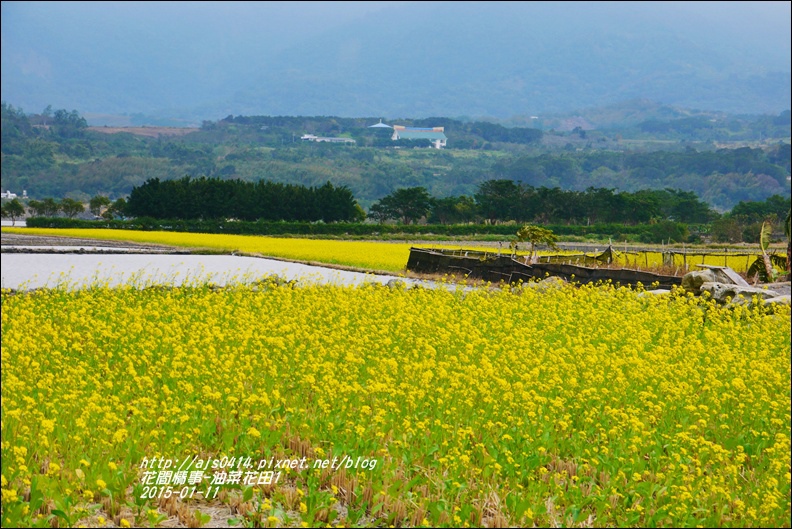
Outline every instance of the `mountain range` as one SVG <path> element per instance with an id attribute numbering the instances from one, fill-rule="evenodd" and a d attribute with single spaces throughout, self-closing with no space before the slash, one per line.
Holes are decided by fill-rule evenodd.
<path id="1" fill-rule="evenodd" d="M 789 108 L 792 97 L 790 2 L 157 2 L 2 2 L 2 99 L 33 113 L 46 108 L 80 108 L 94 125 L 126 115 L 144 123 L 151 118 L 187 125 L 228 115 L 299 115 L 380 116 L 384 118 L 446 116 L 458 118 L 530 119 L 616 105 L 629 100 L 649 100 L 668 106 L 743 114 L 776 114 Z"/>

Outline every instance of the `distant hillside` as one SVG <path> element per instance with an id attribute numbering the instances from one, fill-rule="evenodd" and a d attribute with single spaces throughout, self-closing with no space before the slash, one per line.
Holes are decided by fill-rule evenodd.
<path id="1" fill-rule="evenodd" d="M 331 23 L 333 10 L 350 9 L 350 4 L 231 3 L 190 5 L 175 3 L 2 3 L 2 96 L 32 113 L 49 105 L 97 114 L 126 115 L 130 124 L 199 124 L 203 120 L 228 115 L 329 115 L 346 116 L 494 118 L 537 117 L 553 128 L 602 127 L 617 120 L 630 121 L 630 115 L 580 115 L 552 124 L 556 117 L 578 109 L 603 108 L 628 100 L 652 100 L 665 109 L 682 108 L 749 114 L 776 114 L 789 107 L 791 95 L 789 3 L 709 2 L 403 2 L 374 6 L 367 14 Z M 672 112 L 655 118 L 682 118 Z"/>
<path id="2" fill-rule="evenodd" d="M 425 186 L 436 197 L 472 195 L 481 183 L 493 179 L 507 179 L 534 187 L 582 191 L 592 187 L 630 191 L 672 188 L 694 193 L 709 204 L 723 211 L 744 200 L 762 200 L 773 195 L 789 196 L 790 159 L 792 152 L 789 141 L 759 141 L 736 148 L 718 148 L 713 140 L 722 135 L 763 136 L 790 129 L 790 112 L 745 122 L 732 117 L 727 128 L 703 118 L 638 123 L 632 132 L 645 138 L 627 139 L 611 132 L 577 130 L 547 132 L 525 127 L 510 127 L 481 121 L 465 122 L 448 118 L 402 119 L 400 124 L 422 127 L 443 126 L 449 139 L 449 149 L 428 149 L 428 140 L 391 140 L 391 128 L 371 128 L 378 118 L 259 116 L 229 116 L 221 120 L 204 122 L 199 129 L 89 127 L 79 113 L 62 110 L 30 116 L 2 103 L 2 189 L 17 192 L 25 190 L 31 198 L 68 196 L 85 200 L 98 193 L 118 198 L 150 179 L 173 180 L 186 175 L 319 186 L 327 182 L 348 187 L 364 208 L 399 188 Z M 299 140 L 304 133 L 355 140 L 348 144 L 317 143 Z M 708 142 L 694 139 L 712 135 Z"/>

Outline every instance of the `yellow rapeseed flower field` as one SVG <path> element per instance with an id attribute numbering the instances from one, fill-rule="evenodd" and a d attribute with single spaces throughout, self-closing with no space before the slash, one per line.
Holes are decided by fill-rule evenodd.
<path id="1" fill-rule="evenodd" d="M 192 248 L 205 248 L 230 252 L 234 251 L 293 260 L 341 265 L 368 270 L 394 272 L 403 271 L 407 262 L 410 247 L 434 247 L 433 243 L 395 243 L 371 241 L 350 241 L 297 238 L 282 238 L 265 236 L 239 235 L 99 229 L 61 229 L 4 227 L 3 231 L 10 233 L 86 238 L 100 240 L 117 240 Z M 653 252 L 627 253 L 619 252 L 616 263 L 627 268 L 648 269 L 662 267 L 695 270 L 698 264 L 728 266 L 738 272 L 745 272 L 757 256 L 735 255 L 674 255 L 671 263 L 665 263 L 661 251 Z M 492 248 L 477 247 L 475 243 L 461 243 L 466 249 L 496 251 Z M 580 254 L 574 251 L 546 251 L 539 254 Z"/>
<path id="2" fill-rule="evenodd" d="M 49 235 L 69 237 L 81 237 L 99 240 L 119 240 L 143 243 L 152 243 L 180 247 L 213 249 L 231 252 L 234 251 L 286 259 L 348 266 L 367 270 L 395 272 L 403 271 L 408 260 L 411 244 L 364 241 L 348 241 L 269 237 L 261 236 L 121 230 L 97 229 L 62 229 L 28 228 L 19 229 L 3 228 L 5 232 L 35 235 Z"/>
<path id="3" fill-rule="evenodd" d="M 200 508 L 225 504 L 243 526 L 307 525 L 482 526 L 782 526 L 790 524 L 790 309 L 726 308 L 676 292 L 672 297 L 641 296 L 629 289 L 606 286 L 458 290 L 265 284 L 223 287 L 54 289 L 2 294 L 2 526 L 96 524 L 155 525 L 172 514 L 191 527 L 209 520 Z M 364 460 L 369 466 L 284 468 L 275 483 L 212 486 L 217 470 L 186 484 L 187 495 L 165 498 L 149 474 L 149 463 L 225 457 L 266 461 Z"/>

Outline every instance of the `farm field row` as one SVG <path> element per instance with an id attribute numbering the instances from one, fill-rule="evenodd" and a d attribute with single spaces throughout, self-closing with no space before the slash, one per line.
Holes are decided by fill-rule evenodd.
<path id="1" fill-rule="evenodd" d="M 203 248 L 227 252 L 241 252 L 279 258 L 347 266 L 368 270 L 394 272 L 403 271 L 407 262 L 411 243 L 386 243 L 366 241 L 345 241 L 214 234 L 171 232 L 158 232 L 123 230 L 85 229 L 3 228 L 3 232 L 23 234 L 72 237 L 157 244 L 189 248 Z"/>
<path id="2" fill-rule="evenodd" d="M 331 525 L 460 526 L 788 526 L 790 507 L 790 308 L 726 310 L 702 299 L 678 293 L 670 297 L 643 296 L 610 286 L 463 290 L 271 285 L 224 287 L 54 289 L 2 295 L 2 517 L 4 526 L 74 524 L 155 525 L 171 515 L 191 527 L 226 516 L 245 526 Z M 292 462 L 268 483 L 220 482 L 218 468 L 192 480 L 181 498 L 161 496 L 165 485 L 152 481 L 150 462 L 239 459 Z"/>
<path id="3" fill-rule="evenodd" d="M 101 240 L 125 241 L 193 248 L 206 248 L 228 252 L 235 251 L 286 259 L 346 266 L 366 270 L 396 273 L 404 271 L 411 247 L 432 247 L 438 244 L 427 241 L 415 243 L 364 241 L 346 241 L 322 239 L 289 238 L 237 235 L 97 229 L 70 229 L 12 228 L 4 227 L 3 231 L 9 233 L 86 238 Z M 617 264 L 627 267 L 644 269 L 655 269 L 665 266 L 671 272 L 688 269 L 695 269 L 698 264 L 728 266 L 738 272 L 745 272 L 755 257 L 734 252 L 730 255 L 673 255 L 673 263 L 664 263 L 662 251 L 633 253 L 619 252 Z M 473 242 L 461 242 L 460 247 L 494 252 L 498 249 Z M 540 254 L 578 254 L 574 251 L 549 251 Z M 527 242 L 520 246 L 527 250 Z"/>

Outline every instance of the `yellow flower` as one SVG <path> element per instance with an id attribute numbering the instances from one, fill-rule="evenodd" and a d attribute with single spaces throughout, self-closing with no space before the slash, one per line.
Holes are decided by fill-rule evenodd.
<path id="1" fill-rule="evenodd" d="M 261 433 L 256 428 L 252 427 L 250 427 L 247 432 L 247 435 L 254 438 L 259 438 L 261 437 Z"/>
<path id="2" fill-rule="evenodd" d="M 1 493 L 2 497 L 2 504 L 10 503 L 14 502 L 18 500 L 18 496 L 16 490 L 12 489 L 2 489 Z"/>
<path id="3" fill-rule="evenodd" d="M 264 435 L 276 449 L 247 466 L 208 470 L 202 477 L 187 473 L 204 490 L 215 473 L 280 471 L 263 463 L 306 456 L 311 474 L 325 462 L 372 465 L 320 470 L 334 479 L 310 493 L 298 488 L 290 508 L 306 513 L 309 494 L 324 494 L 328 503 L 341 498 L 338 482 L 385 483 L 366 494 L 406 506 L 401 524 L 424 517 L 416 508 L 430 499 L 456 507 L 478 502 L 482 489 L 503 498 L 514 492 L 555 498 L 557 513 L 569 508 L 581 487 L 604 500 L 597 523 L 618 526 L 624 502 L 639 480 L 666 486 L 665 496 L 641 500 L 642 513 L 656 513 L 668 525 L 700 525 L 730 497 L 733 519 L 753 525 L 783 525 L 788 500 L 781 492 L 789 483 L 790 335 L 789 308 L 728 310 L 698 298 L 639 296 L 628 288 L 588 285 L 540 291 L 535 288 L 395 289 L 373 284 L 352 287 L 249 281 L 225 287 L 200 283 L 184 288 L 98 287 L 84 290 L 42 289 L 30 295 L 2 293 L 3 410 L 2 428 L 4 527 L 8 501 L 20 502 L 16 490 L 27 490 L 49 457 L 47 484 L 79 504 L 90 487 L 96 498 L 108 484 L 90 472 L 88 459 L 106 461 L 110 482 L 125 489 L 136 477 L 118 472 L 122 465 L 143 474 L 166 470 L 150 462 L 175 458 L 174 475 L 183 460 L 218 461 L 257 451 Z M 764 448 L 750 471 L 758 485 L 746 493 L 740 477 L 751 458 L 740 445 Z M 505 523 L 513 525 L 547 522 L 528 509 L 519 520 L 504 508 Z M 395 479 L 408 483 L 417 478 L 410 500 L 387 484 Z M 302 478 L 263 486 L 256 496 L 275 493 L 281 485 L 306 486 Z M 449 508 L 449 523 L 470 524 L 471 518 Z M 586 477 L 611 474 L 605 489 Z M 264 237 L 247 237 L 247 244 L 277 245 Z M 48 419 L 53 427 L 45 447 L 40 436 Z M 262 499 L 262 513 L 271 514 L 273 503 Z M 150 464 L 128 459 L 143 453 Z M 177 241 L 182 233 L 157 234 Z M 68 463 L 73 468 L 60 470 L 55 461 Z"/>

